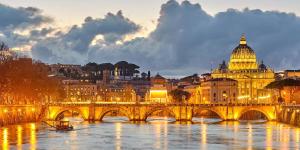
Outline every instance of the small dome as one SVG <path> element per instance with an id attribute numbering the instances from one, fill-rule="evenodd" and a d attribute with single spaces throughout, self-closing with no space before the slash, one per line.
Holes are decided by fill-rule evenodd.
<path id="1" fill-rule="evenodd" d="M 262 70 L 267 70 L 267 68 L 265 64 L 264 64 L 262 60 L 260 66 L 259 64 L 259 69 Z"/>
<path id="2" fill-rule="evenodd" d="M 225 60 L 223 60 L 222 64 L 219 64 L 219 68 L 217 68 L 221 71 L 226 71 L 228 68 L 225 62 Z"/>

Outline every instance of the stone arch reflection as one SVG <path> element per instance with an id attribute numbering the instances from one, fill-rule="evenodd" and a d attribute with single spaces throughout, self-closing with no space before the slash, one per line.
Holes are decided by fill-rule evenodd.
<path id="1" fill-rule="evenodd" d="M 215 122 L 221 121 L 223 120 L 221 114 L 217 113 L 217 112 L 210 109 L 197 109 L 193 112 L 192 121 L 195 122 L 201 122 L 201 123 L 213 121 L 213 122 L 217 121 Z"/>
<path id="2" fill-rule="evenodd" d="M 121 109 L 109 109 L 111 110 L 106 110 L 102 112 L 99 116 L 99 120 L 102 121 L 114 122 L 125 121 L 129 121 L 130 119 L 130 117 L 126 111 Z"/>

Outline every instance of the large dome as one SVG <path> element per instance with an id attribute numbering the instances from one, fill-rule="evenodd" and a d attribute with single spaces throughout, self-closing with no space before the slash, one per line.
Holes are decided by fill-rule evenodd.
<path id="1" fill-rule="evenodd" d="M 228 68 L 230 69 L 228 70 L 245 70 L 258 69 L 258 63 L 257 65 L 256 55 L 252 48 L 248 46 L 246 40 L 245 35 L 242 35 L 241 40 L 240 38 L 240 43 L 233 51 L 231 55 Z"/>

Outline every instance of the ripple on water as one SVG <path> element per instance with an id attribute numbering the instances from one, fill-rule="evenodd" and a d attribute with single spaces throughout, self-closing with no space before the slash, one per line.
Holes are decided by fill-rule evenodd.
<path id="1" fill-rule="evenodd" d="M 126 121 L 122 118 L 108 118 L 107 122 L 99 122 L 91 124 L 85 122 L 75 125 L 75 131 L 67 132 L 60 132 L 50 131 L 48 127 L 37 125 L 33 129 L 29 124 L 21 125 L 22 130 L 18 132 L 18 128 L 11 126 L 7 127 L 4 132 L 4 128 L 0 128 L 0 141 L 1 149 L 5 149 L 5 144 L 11 149 L 17 149 L 19 142 L 24 150 L 33 148 L 42 149 L 249 149 L 265 149 L 266 146 L 271 149 L 299 149 L 299 135 L 300 129 L 295 127 L 279 123 L 269 122 L 219 122 L 215 119 L 202 119 L 202 122 L 188 123 L 170 122 L 171 119 L 159 118 L 146 122 L 134 123 Z"/>

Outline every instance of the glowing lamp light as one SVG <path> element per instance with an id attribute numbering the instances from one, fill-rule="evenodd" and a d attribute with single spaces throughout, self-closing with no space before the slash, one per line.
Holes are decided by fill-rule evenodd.
<path id="1" fill-rule="evenodd" d="M 296 111 L 298 114 L 300 110 L 298 109 Z"/>
<path id="2" fill-rule="evenodd" d="M 31 108 L 31 111 L 35 111 L 35 108 Z"/>
<path id="3" fill-rule="evenodd" d="M 21 109 L 16 110 L 19 112 L 21 112 Z"/>
<path id="4" fill-rule="evenodd" d="M 3 112 L 6 113 L 9 111 L 6 109 L 4 109 Z"/>

